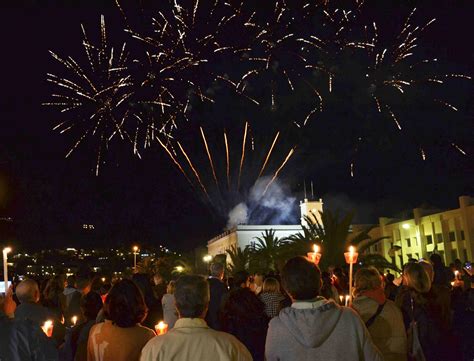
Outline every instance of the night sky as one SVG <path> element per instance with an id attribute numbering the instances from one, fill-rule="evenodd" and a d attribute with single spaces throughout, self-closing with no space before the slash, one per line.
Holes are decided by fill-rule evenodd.
<path id="1" fill-rule="evenodd" d="M 206 240 L 222 230 L 226 223 L 226 216 L 206 205 L 173 166 L 157 144 L 142 154 L 141 160 L 123 148 L 111 149 L 107 162 L 96 177 L 94 151 L 87 147 L 80 148 L 68 159 L 64 159 L 72 140 L 51 130 L 61 115 L 41 105 L 49 99 L 52 89 L 46 82 L 46 73 L 60 69 L 47 52 L 51 49 L 65 55 L 82 56 L 80 24 L 84 24 L 91 33 L 97 33 L 100 15 L 105 14 L 111 38 L 122 35 L 121 18 L 113 1 L 64 1 L 16 0 L 3 2 L 0 6 L 1 61 L 0 112 L 0 217 L 13 217 L 14 225 L 2 226 L 1 243 L 6 239 L 13 240 L 15 248 L 25 249 L 61 246 L 162 243 L 168 246 L 181 249 L 204 245 Z M 472 80 L 447 89 L 449 100 L 461 110 L 454 115 L 438 108 L 430 112 L 403 114 L 405 122 L 413 124 L 410 136 L 396 135 L 359 122 L 355 115 L 337 125 L 308 129 L 313 134 L 298 142 L 297 153 L 283 173 L 282 181 L 290 193 L 299 200 L 303 195 L 303 180 L 314 181 L 315 195 L 323 198 L 329 208 L 358 209 L 357 220 L 361 222 L 375 221 L 378 216 L 392 216 L 426 203 L 440 208 L 455 208 L 459 194 L 473 195 L 473 112 Z M 370 1 L 366 3 L 365 16 L 390 30 L 399 27 L 412 7 L 417 7 L 424 21 L 436 16 L 438 20 L 426 34 L 422 42 L 425 54 L 436 54 L 445 70 L 473 75 L 474 54 L 470 40 L 474 4 L 471 0 L 405 1 L 406 5 L 399 7 L 399 1 Z M 265 133 L 266 122 L 272 122 L 271 136 L 282 118 L 288 116 L 288 108 L 283 104 L 275 113 L 264 110 L 244 113 L 238 105 L 231 109 L 220 105 L 195 116 L 200 119 L 225 117 L 242 121 L 242 117 L 261 117 L 261 122 L 251 118 L 257 132 Z M 356 128 L 370 140 L 359 148 L 356 160 L 355 178 L 351 178 L 349 166 L 353 151 L 346 141 Z M 427 143 L 428 159 L 422 162 L 412 134 Z M 231 136 L 241 139 L 241 126 L 226 123 Z M 461 145 L 469 153 L 465 157 L 450 146 L 450 139 Z M 81 228 L 84 223 L 95 225 L 94 235 L 84 235 Z M 342 116 L 341 103 L 334 102 L 332 117 Z M 282 144 L 293 142 L 293 133 Z M 184 129 L 183 137 L 189 136 Z"/>

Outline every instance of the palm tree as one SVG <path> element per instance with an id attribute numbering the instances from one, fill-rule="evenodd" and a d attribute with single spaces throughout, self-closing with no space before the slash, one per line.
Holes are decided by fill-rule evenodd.
<path id="1" fill-rule="evenodd" d="M 364 266 L 373 266 L 379 269 L 391 269 L 400 272 L 397 266 L 388 261 L 385 257 L 379 254 L 375 253 L 371 254 L 366 252 L 374 245 L 375 245 L 381 241 L 391 237 L 383 236 L 385 237 L 371 238 L 369 233 L 375 226 L 370 226 L 358 234 L 355 238 L 351 240 L 351 244 L 357 247 L 360 256 L 358 261 Z"/>
<path id="2" fill-rule="evenodd" d="M 288 242 L 275 236 L 275 230 L 271 229 L 263 231 L 260 237 L 255 237 L 256 241 L 254 248 L 255 257 L 260 266 L 264 268 L 265 272 L 277 270 L 277 263 L 282 253 L 282 246 Z"/>
<path id="3" fill-rule="evenodd" d="M 298 254 L 302 255 L 311 250 L 313 244 L 319 244 L 322 248 L 323 256 L 321 261 L 324 266 L 343 264 L 344 260 L 343 254 L 346 246 L 351 224 L 354 215 L 353 211 L 341 217 L 339 212 L 334 213 L 329 210 L 320 213 L 321 217 L 321 222 L 315 217 L 304 216 L 307 225 L 302 225 L 303 233 L 293 235 L 287 238 L 293 242 L 294 249 Z"/>
<path id="4" fill-rule="evenodd" d="M 230 258 L 231 263 L 230 263 L 229 267 L 231 274 L 241 271 L 246 270 L 250 261 L 252 251 L 250 247 L 246 246 L 243 250 L 235 245 L 233 245 L 230 249 L 226 251 Z"/>

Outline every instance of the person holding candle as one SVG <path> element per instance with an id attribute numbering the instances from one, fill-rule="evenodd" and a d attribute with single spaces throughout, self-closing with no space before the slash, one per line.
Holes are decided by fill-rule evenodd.
<path id="1" fill-rule="evenodd" d="M 220 361 L 251 361 L 252 357 L 246 347 L 232 335 L 211 329 L 206 323 L 204 319 L 209 303 L 209 284 L 205 278 L 195 275 L 186 275 L 179 278 L 176 283 L 175 297 L 179 318 L 174 327 L 165 334 L 154 338 L 148 342 L 142 351 L 140 361 L 158 361 L 162 360 L 185 361 L 191 360 Z"/>
<path id="2" fill-rule="evenodd" d="M 401 311 L 394 302 L 386 298 L 383 286 L 382 277 L 378 271 L 372 267 L 359 269 L 355 275 L 355 279 L 354 300 L 352 306 L 358 313 L 361 317 L 369 331 L 375 344 L 383 354 L 385 361 L 403 361 L 407 360 L 407 339 Z"/>
<path id="3" fill-rule="evenodd" d="M 87 349 L 87 361 L 135 361 L 139 360 L 141 351 L 143 347 L 149 340 L 155 336 L 155 331 L 140 325 L 146 317 L 148 311 L 142 294 L 138 287 L 133 281 L 127 280 L 122 280 L 114 285 L 108 294 L 104 306 L 105 322 L 94 325 L 91 329 L 89 335 Z"/>
<path id="4" fill-rule="evenodd" d="M 73 326 L 66 335 L 64 347 L 60 351 L 62 361 L 87 361 L 87 344 L 90 331 L 95 324 L 95 322 L 97 315 L 103 306 L 102 299 L 98 293 L 91 291 L 81 299 L 81 307 L 83 318 L 86 320 L 77 324 L 78 316 L 72 316 Z"/>
<path id="5" fill-rule="evenodd" d="M 283 286 L 292 299 L 292 306 L 281 310 L 279 315 L 270 321 L 266 342 L 266 361 L 328 360 L 351 361 L 382 361 L 383 357 L 372 341 L 369 333 L 362 321 L 355 311 L 349 308 L 339 306 L 333 301 L 320 297 L 321 275 L 319 268 L 305 257 L 296 257 L 289 260 L 282 269 L 281 277 Z"/>
<path id="6" fill-rule="evenodd" d="M 40 361 L 54 361 L 58 360 L 58 353 L 56 349 L 54 341 L 46 337 L 40 326 L 28 320 L 22 320 L 10 318 L 15 312 L 16 304 L 13 298 L 13 291 L 11 287 L 4 297 L 0 295 L 0 360 L 17 361 L 31 360 Z"/>
<path id="7" fill-rule="evenodd" d="M 20 303 L 20 304 L 15 311 L 15 318 L 19 320 L 28 320 L 32 321 L 38 325 L 42 325 L 46 321 L 50 319 L 54 319 L 54 314 L 39 303 L 40 299 L 40 291 L 37 282 L 31 279 L 26 279 L 18 284 L 16 288 L 16 295 Z"/>

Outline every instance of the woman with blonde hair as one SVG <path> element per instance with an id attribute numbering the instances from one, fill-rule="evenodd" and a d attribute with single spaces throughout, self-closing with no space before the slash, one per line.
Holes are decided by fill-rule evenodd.
<path id="1" fill-rule="evenodd" d="M 452 358 L 446 358 L 442 351 L 442 346 L 443 342 L 441 329 L 443 323 L 439 314 L 436 313 L 433 307 L 433 300 L 430 292 L 431 288 L 431 279 L 423 266 L 418 263 L 409 263 L 405 265 L 403 272 L 403 285 L 396 299 L 396 303 L 401 309 L 403 316 L 405 328 L 409 334 L 414 335 L 411 344 L 409 339 L 409 353 L 418 347 L 418 343 L 421 347 L 415 360 L 419 359 L 421 352 L 426 361 L 450 360 Z"/>
<path id="2" fill-rule="evenodd" d="M 403 361 L 407 359 L 407 339 L 402 314 L 400 310 L 393 301 L 386 299 L 382 278 L 379 272 L 373 267 L 359 269 L 355 275 L 354 300 L 352 306 L 359 314 L 366 325 L 374 343 L 382 353 L 385 361 Z"/>
<path id="3" fill-rule="evenodd" d="M 176 303 L 174 294 L 175 290 L 175 281 L 170 281 L 167 286 L 166 293 L 162 298 L 163 314 L 164 322 L 168 324 L 168 329 L 173 328 L 178 318 L 176 307 Z"/>
<path id="4" fill-rule="evenodd" d="M 281 292 L 280 288 L 280 284 L 278 280 L 272 277 L 269 277 L 264 280 L 263 285 L 262 291 L 259 296 L 260 300 L 265 304 L 265 314 L 270 318 L 272 318 L 279 314 L 280 308 L 280 304 L 285 298 Z"/>

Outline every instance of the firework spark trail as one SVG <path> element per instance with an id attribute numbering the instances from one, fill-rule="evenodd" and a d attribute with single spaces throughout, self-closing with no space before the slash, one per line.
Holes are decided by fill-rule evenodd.
<path id="1" fill-rule="evenodd" d="M 243 138 L 242 145 L 242 150 L 240 163 L 238 180 L 237 187 L 238 190 L 240 187 L 240 183 L 242 171 L 243 166 L 245 157 L 245 149 L 247 136 L 248 126 L 248 122 L 246 122 L 245 125 Z"/>
<path id="2" fill-rule="evenodd" d="M 278 131 L 274 139 L 264 162 L 261 169 L 259 174 L 258 177 L 259 178 L 261 177 L 265 169 L 273 151 L 275 145 L 279 137 L 280 133 L 279 131 Z"/>
<path id="3" fill-rule="evenodd" d="M 452 146 L 458 150 L 461 154 L 466 155 L 467 155 L 467 152 L 463 150 L 463 149 L 453 142 L 454 143 L 451 143 Z"/>
<path id="4" fill-rule="evenodd" d="M 441 104 L 454 111 L 458 111 L 458 108 L 457 108 L 451 104 L 445 101 L 437 99 L 433 99 L 437 102 Z"/>
<path id="5" fill-rule="evenodd" d="M 206 188 L 203 183 L 199 174 L 193 164 L 191 160 L 179 141 L 177 143 L 182 153 L 186 159 L 198 182 L 202 190 L 206 196 L 209 201 L 210 203 L 211 201 L 209 195 Z"/>
<path id="6" fill-rule="evenodd" d="M 296 148 L 292 148 L 289 152 L 285 159 L 278 169 L 276 171 L 274 174 L 274 175 L 265 188 L 263 194 L 262 192 L 262 197 L 265 195 L 269 188 L 278 177 L 278 176 L 281 171 L 285 166 L 294 153 L 295 149 Z"/>
<path id="7" fill-rule="evenodd" d="M 159 143 L 169 156 L 170 158 L 173 162 L 178 168 L 193 188 L 194 188 L 194 185 L 184 170 L 179 162 L 178 162 L 173 154 L 168 148 L 159 138 L 160 137 L 156 137 L 156 138 Z"/>
<path id="8" fill-rule="evenodd" d="M 426 156 L 425 150 L 422 148 L 424 147 L 420 147 L 420 152 L 422 160 L 425 161 L 427 157 Z"/>
<path id="9" fill-rule="evenodd" d="M 205 147 L 206 151 L 209 161 L 212 171 L 214 180 L 215 180 L 216 185 L 219 189 L 219 186 L 217 178 L 215 169 L 214 164 L 210 150 L 208 146 L 207 140 L 203 129 L 204 128 L 200 127 L 201 134 Z"/>
<path id="10" fill-rule="evenodd" d="M 402 130 L 402 128 L 396 116 L 388 105 L 386 105 L 388 111 L 396 125 L 399 130 Z"/>
<path id="11" fill-rule="evenodd" d="M 226 131 L 224 128 L 224 140 L 226 152 L 226 172 L 228 189 L 230 189 L 230 163 L 229 146 Z"/>

